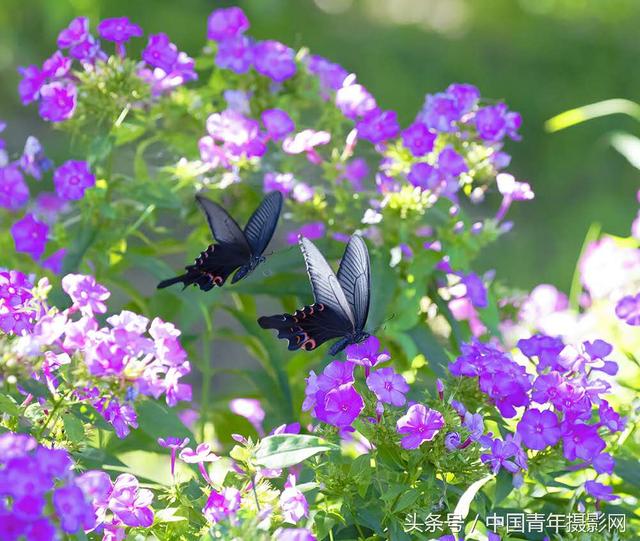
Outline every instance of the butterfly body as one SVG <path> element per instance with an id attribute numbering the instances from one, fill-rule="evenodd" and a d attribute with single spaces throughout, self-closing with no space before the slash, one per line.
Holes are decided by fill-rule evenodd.
<path id="1" fill-rule="evenodd" d="M 369 259 L 366 245 L 361 237 L 354 235 L 347 245 L 337 277 L 324 258 L 310 240 L 301 237 L 300 244 L 314 293 L 315 303 L 303 307 L 292 314 L 283 314 L 265 317 L 261 317 L 258 321 L 262 328 L 278 330 L 278 338 L 288 339 L 288 350 L 304 349 L 309 352 L 330 339 L 338 339 L 330 348 L 331 355 L 335 355 L 347 346 L 365 340 L 369 335 L 364 329 L 369 311 L 370 282 Z"/>
<path id="2" fill-rule="evenodd" d="M 232 284 L 237 282 L 249 274 L 266 259 L 263 254 L 274 233 L 284 200 L 279 192 L 272 192 L 266 196 L 249 220 L 243 231 L 225 210 L 218 204 L 202 196 L 195 196 L 205 215 L 216 243 L 211 245 L 198 256 L 193 264 L 186 267 L 184 274 L 161 282 L 157 288 L 162 288 L 182 282 L 185 288 L 192 284 L 207 292 L 214 287 L 221 287 L 233 273 Z"/>

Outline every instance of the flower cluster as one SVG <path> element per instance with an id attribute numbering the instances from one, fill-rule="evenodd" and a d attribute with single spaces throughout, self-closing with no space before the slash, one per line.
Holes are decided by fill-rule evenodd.
<path id="1" fill-rule="evenodd" d="M 59 217 L 70 210 L 68 202 L 80 200 L 84 197 L 86 190 L 96 185 L 96 179 L 87 161 L 81 160 L 68 160 L 56 168 L 45 155 L 42 146 L 35 137 L 29 135 L 21 156 L 10 163 L 8 153 L 4 150 L 4 157 L 0 166 L 0 206 L 14 213 L 28 205 L 27 211 L 22 218 L 15 220 L 9 229 L 12 236 L 16 252 L 28 254 L 44 268 L 58 274 L 61 270 L 66 250 L 61 248 L 44 257 L 52 237 L 52 227 Z M 30 203 L 30 190 L 25 178 L 25 174 L 39 182 L 43 181 L 45 175 L 49 170 L 53 171 L 52 176 L 53 192 L 42 191 Z"/>
<path id="2" fill-rule="evenodd" d="M 601 340 L 581 343 L 578 347 L 567 345 L 560 339 L 542 335 L 535 335 L 518 341 L 518 348 L 535 368 L 536 375 L 495 347 L 477 342 L 463 346 L 462 355 L 448 367 L 455 377 L 477 378 L 479 388 L 498 409 L 504 418 L 519 416 L 516 433 L 503 440 L 484 435 L 479 441 L 491 451 L 482 455 L 482 460 L 491 466 L 495 474 L 501 467 L 514 474 L 527 469 L 527 453 L 523 450 L 523 446 L 532 451 L 544 451 L 561 443 L 564 457 L 568 462 L 577 462 L 572 469 L 592 468 L 599 474 L 613 474 L 614 461 L 611 455 L 605 452 L 606 444 L 603 436 L 622 431 L 626 422 L 603 397 L 612 387 L 604 378 L 617 372 L 618 364 L 609 359 L 613 349 L 611 345 Z M 596 498 L 600 498 L 600 493 L 589 488 L 593 485 L 586 485 L 586 490 Z M 592 421 L 593 411 L 597 411 L 597 421 Z M 462 405 L 459 414 L 466 415 Z M 597 376 L 598 372 L 606 375 L 602 378 Z M 614 499 L 609 493 L 605 499 Z"/>
<path id="3" fill-rule="evenodd" d="M 306 381 L 305 400 L 303 404 L 303 411 L 311 410 L 314 417 L 318 420 L 348 432 L 353 430 L 352 425 L 365 408 L 365 401 L 355 386 L 356 381 L 355 370 L 356 366 L 362 367 L 366 385 L 371 395 L 365 397 L 369 401 L 374 398 L 375 417 L 369 418 L 371 422 L 378 423 L 387 406 L 399 408 L 406 404 L 405 394 L 410 390 L 405 378 L 390 367 L 382 367 L 378 365 L 391 359 L 387 351 L 380 351 L 380 341 L 373 335 L 361 343 L 348 346 L 346 350 L 347 361 L 334 360 L 325 367 L 321 375 L 317 375 L 312 370 Z M 412 404 L 406 413 L 397 420 L 396 429 L 398 434 L 402 436 L 400 444 L 404 449 L 418 449 L 423 442 L 432 440 L 444 425 L 444 419 L 441 413 L 420 404 Z"/>
<path id="4" fill-rule="evenodd" d="M 106 301 L 111 293 L 90 275 L 68 274 L 62 279 L 62 287 L 72 301 L 72 306 L 62 311 L 46 306 L 46 292 L 50 289 L 45 278 L 35 290 L 27 277 L 16 270 L 0 274 L 0 306 L 2 331 L 16 338 L 11 343 L 14 350 L 25 357 L 27 372 L 33 371 L 33 377 L 42 380 L 54 393 L 60 384 L 60 367 L 72 364 L 76 399 L 89 401 L 113 427 L 118 437 L 124 438 L 137 423 L 133 402 L 139 394 L 159 398 L 164 394 L 167 405 L 174 406 L 178 401 L 191 399 L 191 387 L 180 380 L 191 371 L 187 356 L 179 341 L 180 331 L 172 324 L 157 318 L 150 322 L 148 318 L 126 310 L 107 318 L 107 326 L 101 327 L 95 317 L 107 312 Z M 34 370 L 40 360 L 40 370 Z"/>
<path id="5" fill-rule="evenodd" d="M 61 532 L 68 534 L 80 534 L 91 531 L 103 530 L 105 540 L 120 539 L 125 535 L 125 526 L 148 527 L 153 523 L 153 512 L 150 507 L 154 495 L 148 490 L 139 488 L 138 480 L 132 474 L 121 474 L 113 484 L 108 475 L 101 471 L 93 470 L 77 475 L 73 470 L 74 463 L 66 450 L 46 447 L 38 444 L 32 436 L 8 432 L 0 436 L 0 530 L 6 539 L 24 538 L 51 541 L 59 538 Z"/>
<path id="6" fill-rule="evenodd" d="M 20 77 L 19 93 L 23 104 L 27 105 L 35 101 L 39 102 L 39 114 L 45 120 L 56 123 L 70 119 L 75 113 L 82 90 L 78 85 L 78 79 L 73 72 L 73 62 L 78 60 L 84 73 L 99 77 L 104 70 L 111 57 L 103 50 L 99 39 L 90 33 L 88 17 L 77 17 L 58 35 L 58 50 L 40 66 L 34 65 L 19 68 Z M 180 52 L 164 33 L 149 35 L 148 43 L 142 54 L 143 63 L 137 69 L 137 76 L 149 86 L 152 95 L 158 95 L 197 78 L 194 68 L 194 61 L 185 52 Z M 143 37 L 142 29 L 125 17 L 103 19 L 97 26 L 98 35 L 102 40 L 115 43 L 116 56 L 123 60 L 126 55 L 125 44 L 132 38 Z M 64 56 L 63 50 L 70 56 Z"/>

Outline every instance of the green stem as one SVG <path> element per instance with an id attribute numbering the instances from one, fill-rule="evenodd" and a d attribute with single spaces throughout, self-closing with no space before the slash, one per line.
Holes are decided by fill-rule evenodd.
<path id="1" fill-rule="evenodd" d="M 53 407 L 47 418 L 41 428 L 36 439 L 39 440 L 41 439 L 45 431 L 51 422 L 57 415 L 60 408 L 69 394 L 74 390 L 70 389 L 69 391 L 62 396 L 60 398 L 57 402 L 55 402 Z"/>
<path id="2" fill-rule="evenodd" d="M 255 485 L 255 475 L 254 475 L 251 480 L 252 490 L 255 500 L 258 512 L 259 514 L 261 510 Z"/>
<path id="3" fill-rule="evenodd" d="M 206 327 L 203 339 L 202 350 L 202 357 L 201 370 L 203 379 L 202 384 L 202 388 L 200 408 L 200 421 L 201 429 L 200 440 L 204 442 L 206 425 L 208 420 L 208 406 L 212 376 L 211 361 L 211 343 L 213 339 L 213 325 L 210 317 L 206 317 L 205 320 Z M 206 307 L 200 305 L 201 309 L 206 312 Z"/>

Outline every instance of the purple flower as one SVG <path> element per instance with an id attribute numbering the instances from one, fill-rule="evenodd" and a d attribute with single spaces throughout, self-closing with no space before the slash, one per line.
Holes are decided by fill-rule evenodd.
<path id="1" fill-rule="evenodd" d="M 447 176 L 456 177 L 469 170 L 463 157 L 454 150 L 451 146 L 447 146 L 442 150 L 438 156 L 438 168 L 442 174 Z"/>
<path id="2" fill-rule="evenodd" d="M 476 273 L 469 273 L 462 276 L 461 282 L 466 286 L 466 294 L 476 308 L 483 308 L 487 307 L 488 303 L 487 290 L 481 278 Z"/>
<path id="3" fill-rule="evenodd" d="M 480 455 L 482 462 L 486 463 L 490 466 L 493 473 L 497 474 L 502 467 L 511 473 L 517 473 L 521 469 L 512 459 L 517 455 L 519 448 L 514 442 L 506 442 L 496 438 L 491 444 L 491 452 Z"/>
<path id="4" fill-rule="evenodd" d="M 415 122 L 402 132 L 402 137 L 403 145 L 411 152 L 413 156 L 420 157 L 429 153 L 433 150 L 434 144 L 437 134 L 429 130 L 429 129 L 423 122 Z"/>
<path id="5" fill-rule="evenodd" d="M 420 404 L 415 404 L 410 406 L 406 414 L 397 421 L 396 427 L 398 434 L 405 434 L 401 441 L 401 446 L 405 449 L 417 449 L 425 441 L 431 441 L 444 425 L 444 419 L 441 413 L 435 410 L 430 409 Z"/>
<path id="6" fill-rule="evenodd" d="M 348 346 L 345 351 L 347 361 L 367 367 L 372 367 L 379 363 L 387 362 L 391 358 L 387 350 L 380 351 L 380 343 L 377 337 L 371 335 L 365 340 L 359 343 Z"/>
<path id="7" fill-rule="evenodd" d="M 238 36 L 245 32 L 250 26 L 247 18 L 241 8 L 237 7 L 231 7 L 214 10 L 209 16 L 207 27 L 207 38 L 212 40 L 219 41 Z"/>
<path id="8" fill-rule="evenodd" d="M 296 480 L 294 475 L 289 475 L 279 499 L 280 506 L 282 510 L 284 522 L 295 524 L 303 518 L 309 516 L 309 512 L 308 503 L 304 495 L 296 486 Z"/>
<path id="9" fill-rule="evenodd" d="M 383 111 L 379 109 L 374 109 L 366 114 L 358 123 L 356 127 L 358 131 L 358 136 L 363 139 L 375 144 L 381 143 L 389 139 L 397 137 L 400 131 L 400 127 L 397 120 L 397 113 L 394 111 Z"/>
<path id="10" fill-rule="evenodd" d="M 475 123 L 478 135 L 482 139 L 489 142 L 498 142 L 508 135 L 511 139 L 518 140 L 519 138 L 517 131 L 521 124 L 521 116 L 517 113 L 509 112 L 507 107 L 503 102 L 498 104 L 481 108 L 475 113 Z"/>
<path id="11" fill-rule="evenodd" d="M 213 490 L 209 496 L 203 510 L 204 517 L 211 523 L 216 523 L 236 514 L 240 507 L 241 501 L 241 494 L 236 488 L 230 487 L 226 487 L 220 492 Z"/>
<path id="12" fill-rule="evenodd" d="M 615 310 L 616 316 L 620 319 L 624 321 L 629 325 L 634 326 L 640 326 L 640 292 L 634 296 L 630 295 L 626 296 L 620 299 L 616 305 Z"/>
<path id="13" fill-rule="evenodd" d="M 207 483 L 211 484 L 211 480 L 209 476 L 204 463 L 217 461 L 219 458 L 216 454 L 211 451 L 211 446 L 206 443 L 201 443 L 193 451 L 191 448 L 187 447 L 182 450 L 179 455 L 180 459 L 185 462 L 191 464 L 198 464 L 199 469 L 204 478 Z"/>
<path id="14" fill-rule="evenodd" d="M 596 472 L 600 474 L 612 474 L 614 470 L 615 465 L 615 461 L 612 456 L 608 453 L 602 453 L 596 457 L 592 461 L 592 465 Z"/>
<path id="15" fill-rule="evenodd" d="M 143 31 L 141 27 L 133 23 L 126 17 L 120 17 L 116 18 L 110 18 L 102 20 L 97 27 L 98 34 L 105 40 L 114 42 L 118 45 L 121 45 L 125 43 L 133 37 L 142 37 Z"/>
<path id="16" fill-rule="evenodd" d="M 64 258 L 67 252 L 65 248 L 61 248 L 53 253 L 48 257 L 46 259 L 42 260 L 41 265 L 43 269 L 46 269 L 57 275 L 61 274 L 63 268 Z"/>
<path id="17" fill-rule="evenodd" d="M 97 39 L 91 35 L 88 35 L 86 40 L 72 46 L 69 50 L 69 54 L 74 58 L 86 64 L 93 65 L 97 59 L 105 60 L 109 57 L 100 49 L 100 45 Z"/>
<path id="18" fill-rule="evenodd" d="M 595 426 L 578 423 L 574 424 L 563 422 L 562 426 L 563 430 L 563 447 L 564 455 L 567 460 L 576 460 L 577 457 L 588 461 L 592 460 L 600 454 L 607 445 L 598 434 L 597 426 Z"/>
<path id="19" fill-rule="evenodd" d="M 5 167 L 0 167 L 0 206 L 10 210 L 16 210 L 25 205 L 29 199 L 29 190 L 24 178 L 17 165 L 11 164 Z"/>
<path id="20" fill-rule="evenodd" d="M 105 313 L 107 309 L 105 302 L 110 296 L 110 292 L 103 286 L 95 281 L 94 277 L 88 275 L 74 274 L 68 274 L 62 280 L 62 285 L 63 289 L 71 298 L 73 302 L 73 307 L 81 311 L 83 315 L 92 316 L 95 314 Z"/>
<path id="21" fill-rule="evenodd" d="M 86 41 L 89 37 L 89 19 L 86 17 L 76 17 L 70 22 L 68 26 L 59 33 L 57 40 L 57 44 L 60 49 L 66 49 L 80 44 Z"/>
<path id="22" fill-rule="evenodd" d="M 65 486 L 55 490 L 53 494 L 53 504 L 57 514 L 60 519 L 60 524 L 63 531 L 67 533 L 75 533 L 81 530 L 89 530 L 95 525 L 95 517 L 92 507 L 85 499 L 84 494 L 80 488 L 76 486 Z"/>
<path id="23" fill-rule="evenodd" d="M 52 164 L 50 160 L 45 156 L 42 145 L 37 138 L 33 136 L 29 136 L 26 141 L 25 145 L 19 164 L 24 173 L 31 176 L 37 180 L 42 179 L 42 173 L 50 168 Z"/>
<path id="24" fill-rule="evenodd" d="M 585 489 L 587 493 L 591 495 L 598 500 L 609 501 L 613 501 L 619 498 L 613 494 L 613 488 L 593 480 L 585 481 Z"/>
<path id="25" fill-rule="evenodd" d="M 518 341 L 517 346 L 524 355 L 531 358 L 537 356 L 539 360 L 538 372 L 548 367 L 552 369 L 562 369 L 557 360 L 565 346 L 561 339 L 539 334 L 537 334 L 527 339 L 522 339 Z"/>
<path id="26" fill-rule="evenodd" d="M 459 109 L 462 113 L 466 113 L 472 110 L 476 106 L 480 96 L 479 90 L 473 85 L 467 84 L 453 83 L 447 88 L 446 93 L 454 99 Z"/>
<path id="27" fill-rule="evenodd" d="M 626 418 L 622 418 L 604 399 L 599 406 L 599 412 L 600 422 L 605 426 L 613 433 L 623 431 L 626 425 Z"/>
<path id="28" fill-rule="evenodd" d="M 147 46 L 142 53 L 143 60 L 149 65 L 160 68 L 167 73 L 171 71 L 178 57 L 178 49 L 170 40 L 166 33 L 159 33 L 149 35 Z"/>
<path id="29" fill-rule="evenodd" d="M 417 162 L 412 165 L 406 179 L 414 186 L 425 190 L 435 190 L 438 185 L 440 180 L 438 171 L 432 166 L 424 162 Z"/>
<path id="30" fill-rule="evenodd" d="M 329 92 L 338 90 L 343 87 L 343 84 L 349 73 L 338 64 L 333 63 L 322 57 L 317 55 L 312 55 L 307 58 L 307 67 L 309 71 L 317 76 L 319 80 L 321 88 L 321 94 L 324 99 L 329 98 Z"/>
<path id="31" fill-rule="evenodd" d="M 182 449 L 190 442 L 189 438 L 182 439 L 175 437 L 169 437 L 165 438 L 158 438 L 157 443 L 162 447 L 171 449 L 171 475 L 174 476 L 175 464 L 177 450 Z"/>
<path id="32" fill-rule="evenodd" d="M 354 191 L 363 191 L 363 180 L 369 175 L 369 168 L 365 159 L 363 158 L 354 158 L 345 165 L 341 176 L 350 182 Z"/>
<path id="33" fill-rule="evenodd" d="M 45 82 L 45 77 L 39 67 L 34 65 L 31 65 L 27 67 L 19 67 L 18 71 L 22 78 L 18 87 L 19 94 L 23 105 L 27 105 L 32 102 L 38 99 L 42 87 Z"/>
<path id="34" fill-rule="evenodd" d="M 368 113 L 377 109 L 377 104 L 373 96 L 361 84 L 350 84 L 352 85 L 343 86 L 337 90 L 335 100 L 336 105 L 346 117 L 355 120 L 366 115 Z"/>
<path id="35" fill-rule="evenodd" d="M 11 227 L 11 233 L 13 237 L 16 251 L 30 254 L 36 261 L 44 253 L 49 227 L 35 218 L 33 214 L 27 214 L 21 219 L 14 223 Z"/>
<path id="36" fill-rule="evenodd" d="M 252 424 L 260 436 L 264 436 L 264 430 L 262 424 L 265 417 L 265 413 L 259 400 L 255 399 L 241 398 L 230 400 L 229 405 L 231 412 L 244 417 Z"/>
<path id="37" fill-rule="evenodd" d="M 38 445 L 36 440 L 32 436 L 25 434 L 21 434 L 10 432 L 6 432 L 0 436 L 0 455 L 2 458 L 3 462 L 7 462 L 14 458 L 25 456 L 35 449 Z"/>
<path id="38" fill-rule="evenodd" d="M 76 106 L 77 90 L 76 86 L 70 83 L 53 82 L 45 85 L 40 89 L 41 99 L 39 109 L 40 116 L 45 120 L 53 122 L 59 122 L 69 119 L 73 114 Z"/>
<path id="39" fill-rule="evenodd" d="M 56 51 L 51 57 L 44 61 L 42 71 L 42 75 L 46 78 L 52 78 L 56 79 L 64 77 L 69 71 L 71 67 L 72 61 L 70 58 L 66 58 L 60 51 Z"/>
<path id="40" fill-rule="evenodd" d="M 295 54 L 292 49 L 277 41 L 271 40 L 267 40 L 257 43 L 254 47 L 254 66 L 257 72 L 268 77 L 276 82 L 282 82 L 292 77 L 296 72 Z"/>
<path id="41" fill-rule="evenodd" d="M 53 180 L 56 192 L 63 200 L 81 200 L 84 195 L 85 190 L 95 185 L 95 176 L 90 172 L 89 165 L 86 161 L 68 160 L 54 171 Z"/>
<path id="42" fill-rule="evenodd" d="M 541 450 L 554 445 L 559 441 L 561 434 L 556 414 L 549 410 L 541 411 L 532 407 L 526 411 L 518 424 L 517 430 L 521 437 L 525 445 L 531 449 L 537 450 Z"/>
<path id="43" fill-rule="evenodd" d="M 353 387 L 352 384 L 341 385 L 326 393 L 323 406 L 324 414 L 321 420 L 338 427 L 347 427 L 356 419 L 364 407 L 364 403 L 361 397 Z"/>
<path id="44" fill-rule="evenodd" d="M 153 493 L 149 490 L 139 488 L 139 483 L 135 476 L 128 474 L 121 474 L 115 480 L 112 491 L 110 495 L 108 507 L 121 522 L 128 526 L 135 527 L 148 527 L 153 524 L 154 514 L 150 506 L 153 500 Z"/>
<path id="45" fill-rule="evenodd" d="M 224 40 L 219 43 L 215 61 L 217 66 L 224 69 L 228 69 L 239 74 L 246 73 L 252 65 L 254 58 L 253 46 L 250 39 L 245 36 L 240 35 L 235 37 L 229 38 Z"/>
<path id="46" fill-rule="evenodd" d="M 274 534 L 279 541 L 317 541 L 317 539 L 308 529 L 304 528 L 279 528 Z"/>
<path id="47" fill-rule="evenodd" d="M 288 233 L 286 239 L 288 244 L 297 244 L 299 236 L 303 236 L 311 240 L 322 238 L 325 234 L 325 223 L 320 221 L 318 222 L 312 222 L 305 224 L 295 231 Z"/>
<path id="48" fill-rule="evenodd" d="M 109 402 L 108 406 L 101 411 L 104 419 L 112 425 L 118 438 L 123 439 L 130 433 L 130 427 L 136 428 L 138 427 L 137 416 L 133 407 L 127 403 L 121 403 L 113 397 Z"/>
<path id="49" fill-rule="evenodd" d="M 381 402 L 387 403 L 397 407 L 403 406 L 406 401 L 405 395 L 409 390 L 409 386 L 406 381 L 401 375 L 396 373 L 392 368 L 388 367 L 374 371 L 367 377 L 366 382 L 369 388 Z"/>
<path id="50" fill-rule="evenodd" d="M 451 452 L 459 448 L 461 444 L 461 440 L 460 435 L 456 432 L 451 432 L 446 434 L 444 440 L 444 444 L 446 449 Z"/>
<path id="51" fill-rule="evenodd" d="M 285 195 L 290 194 L 296 184 L 296 180 L 292 173 L 279 173 L 269 172 L 265 174 L 263 181 L 263 188 L 265 192 L 278 191 Z"/>
<path id="52" fill-rule="evenodd" d="M 280 109 L 270 109 L 264 111 L 260 116 L 268 134 L 271 138 L 278 141 L 282 139 L 290 133 L 294 131 L 295 125 L 290 116 L 284 111 Z"/>
<path id="53" fill-rule="evenodd" d="M 417 118 L 424 123 L 429 128 L 438 132 L 450 132 L 455 130 L 454 123 L 460 120 L 463 111 L 457 98 L 447 93 L 439 93 L 432 95 L 427 95 L 423 109 Z"/>
<path id="54" fill-rule="evenodd" d="M 483 419 L 481 415 L 477 413 L 473 414 L 467 411 L 468 412 L 464 412 L 463 419 L 463 425 L 469 432 L 469 436 L 472 441 L 478 441 L 482 437 L 484 430 L 484 423 Z M 453 407 L 453 401 L 452 404 Z"/>

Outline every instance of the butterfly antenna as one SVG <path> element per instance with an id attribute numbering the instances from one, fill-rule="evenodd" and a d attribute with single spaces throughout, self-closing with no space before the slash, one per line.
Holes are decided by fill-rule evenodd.
<path id="1" fill-rule="evenodd" d="M 292 245 L 288 247 L 289 248 L 278 250 L 274 250 L 267 254 L 265 254 L 265 256 L 270 257 L 275 254 L 287 253 L 288 252 L 295 248 L 295 245 Z"/>

